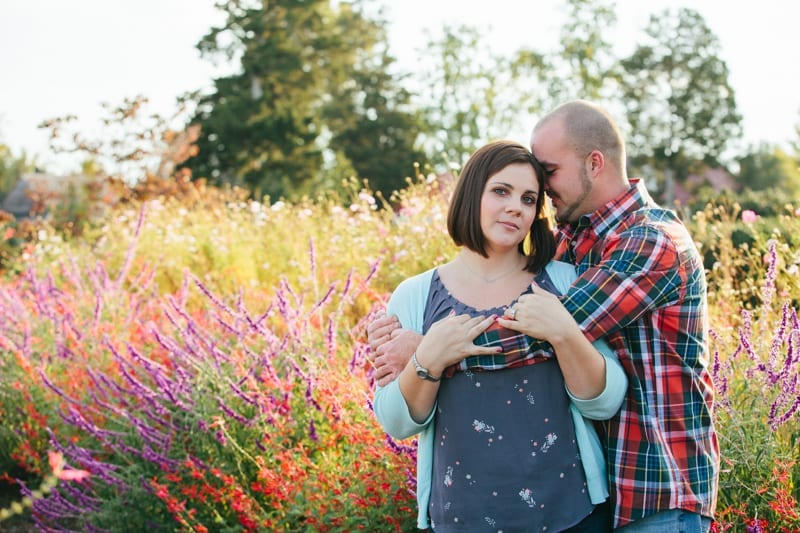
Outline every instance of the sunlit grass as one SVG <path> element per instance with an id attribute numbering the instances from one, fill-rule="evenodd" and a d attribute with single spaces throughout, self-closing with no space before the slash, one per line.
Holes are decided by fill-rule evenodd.
<path id="1" fill-rule="evenodd" d="M 378 209 L 378 199 L 355 181 L 347 198 L 324 196 L 292 204 L 256 202 L 233 191 L 212 191 L 184 198 L 162 197 L 120 205 L 78 239 L 42 226 L 17 254 L 0 287 L 0 469 L 32 508 L 32 519 L 42 527 L 110 531 L 121 519 L 132 527 L 189 530 L 351 530 L 388 531 L 414 528 L 414 442 L 395 443 L 381 431 L 370 411 L 371 370 L 365 356 L 365 324 L 402 279 L 450 259 L 456 251 L 444 229 L 450 185 L 420 176 L 392 200 L 395 210 Z M 717 421 L 724 458 L 717 529 L 739 531 L 762 520 L 765 531 L 798 529 L 798 375 L 800 332 L 797 319 L 800 218 L 790 207 L 778 219 L 742 218 L 738 211 L 711 206 L 688 221 L 708 268 L 714 378 L 719 391 Z M 33 491 L 46 478 L 48 452 L 54 451 L 91 476 L 83 483 L 63 481 L 46 494 Z"/>

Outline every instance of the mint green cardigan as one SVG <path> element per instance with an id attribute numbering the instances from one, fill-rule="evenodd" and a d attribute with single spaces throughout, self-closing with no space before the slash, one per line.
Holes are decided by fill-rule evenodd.
<path id="1" fill-rule="evenodd" d="M 591 421 L 607 419 L 613 416 L 621 406 L 627 387 L 627 378 L 615 354 L 602 339 L 592 343 L 606 360 L 606 385 L 604 391 L 595 398 L 586 400 L 576 398 L 566 389 L 571 401 L 571 411 L 590 498 L 593 504 L 600 504 L 608 498 L 608 486 L 604 454 L 599 438 Z M 376 389 L 374 400 L 374 410 L 378 420 L 386 432 L 396 439 L 405 439 L 419 434 L 417 460 L 417 478 L 418 528 L 424 529 L 429 527 L 428 506 L 431 490 L 434 430 L 433 423 L 435 408 L 422 424 L 415 422 L 410 415 L 396 379 L 387 385 Z M 402 282 L 392 294 L 387 307 L 387 313 L 398 317 L 403 327 L 421 333 L 426 302 L 434 268 Z M 552 260 L 545 269 L 560 292 L 565 293 L 576 277 L 573 265 Z"/>

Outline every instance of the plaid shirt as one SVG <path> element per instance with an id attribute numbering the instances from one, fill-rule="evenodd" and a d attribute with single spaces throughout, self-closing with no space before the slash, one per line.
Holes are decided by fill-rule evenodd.
<path id="1" fill-rule="evenodd" d="M 472 342 L 479 346 L 501 347 L 502 351 L 496 354 L 468 356 L 459 363 L 448 368 L 445 375 L 451 377 L 456 370 L 494 370 L 534 364 L 545 361 L 554 357 L 554 352 L 550 344 L 510 329 L 504 328 L 495 322 Z M 542 270 L 533 280 L 542 288 L 556 295 L 561 295 L 546 271 Z"/>
<path id="2" fill-rule="evenodd" d="M 557 258 L 576 265 L 578 278 L 562 301 L 590 340 L 605 336 L 629 376 L 629 390 L 619 414 L 598 428 L 605 441 L 612 498 L 615 508 L 615 528 L 667 509 L 683 509 L 713 518 L 716 503 L 719 466 L 719 447 L 712 419 L 714 392 L 708 365 L 708 327 L 705 274 L 701 259 L 687 230 L 673 212 L 657 206 L 639 181 L 635 179 L 633 188 L 597 212 L 582 217 L 576 224 L 560 228 Z"/>
<path id="3" fill-rule="evenodd" d="M 473 341 L 474 345 L 492 347 L 499 346 L 503 350 L 496 354 L 468 356 L 459 363 L 449 366 L 444 375 L 450 377 L 458 370 L 462 371 L 473 370 L 495 370 L 530 365 L 554 358 L 554 352 L 549 344 L 513 330 L 505 328 L 495 322 Z"/>

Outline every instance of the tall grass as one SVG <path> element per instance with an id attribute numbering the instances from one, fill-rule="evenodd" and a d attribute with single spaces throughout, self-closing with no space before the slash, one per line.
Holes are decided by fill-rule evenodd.
<path id="1" fill-rule="evenodd" d="M 371 413 L 371 369 L 366 358 L 365 326 L 401 279 L 451 258 L 455 251 L 445 230 L 448 187 L 420 177 L 395 199 L 396 211 L 377 210 L 374 196 L 355 182 L 348 198 L 322 197 L 293 204 L 267 205 L 218 191 L 184 199 L 157 198 L 119 208 L 77 240 L 43 229 L 0 286 L 0 481 L 10 485 L 31 504 L 30 518 L 43 531 L 260 531 L 405 531 L 414 529 L 414 441 L 395 443 L 380 430 Z M 745 223 L 734 214 L 709 208 L 691 221 L 707 263 L 711 288 L 713 372 L 718 391 L 717 422 L 724 457 L 717 530 L 798 530 L 798 357 L 797 279 L 790 269 L 798 252 L 787 235 L 800 234 L 800 220 L 789 212 L 774 230 Z M 48 474 L 48 454 L 63 457 L 69 468 L 90 473 L 86 480 L 61 479 L 49 492 L 36 491 Z M 736 231 L 751 236 L 746 250 L 729 245 Z"/>

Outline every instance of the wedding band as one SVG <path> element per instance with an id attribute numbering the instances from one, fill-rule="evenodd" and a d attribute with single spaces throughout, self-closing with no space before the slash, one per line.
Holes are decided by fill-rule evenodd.
<path id="1" fill-rule="evenodd" d="M 517 312 L 515 308 L 511 308 L 510 311 L 510 317 L 512 320 L 516 320 L 516 312 Z"/>

